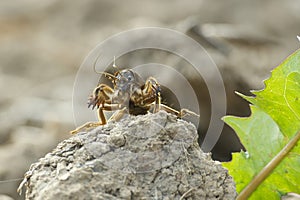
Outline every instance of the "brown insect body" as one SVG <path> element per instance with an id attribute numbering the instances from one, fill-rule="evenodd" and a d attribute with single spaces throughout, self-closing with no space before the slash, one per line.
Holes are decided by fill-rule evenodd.
<path id="1" fill-rule="evenodd" d="M 98 110 L 102 106 L 103 108 L 103 103 L 107 103 L 118 105 L 122 108 L 126 107 L 130 114 L 136 115 L 141 114 L 145 114 L 151 108 L 150 104 L 156 101 L 160 92 L 160 87 L 156 80 L 152 77 L 148 78 L 146 82 L 135 72 L 129 69 L 125 69 L 115 73 L 114 75 L 110 75 L 108 78 L 112 79 L 112 82 L 114 86 L 112 90 L 109 86 L 104 84 L 100 84 L 95 88 L 93 93 L 90 97 L 88 103 L 88 107 L 92 106 L 92 110 L 97 106 Z"/>
<path id="2" fill-rule="evenodd" d="M 89 122 L 79 127 L 73 131 L 71 131 L 72 134 L 76 133 L 84 129 L 95 127 L 106 124 L 106 118 L 103 111 L 116 111 L 109 120 L 113 120 L 118 121 L 126 113 L 134 115 L 145 114 L 149 111 L 158 112 L 156 111 L 163 110 L 172 113 L 180 117 L 186 114 L 192 114 L 198 116 L 198 115 L 186 109 L 182 109 L 180 112 L 172 108 L 161 103 L 161 91 L 160 86 L 158 82 L 154 77 L 150 77 L 145 81 L 136 73 L 132 70 L 128 69 L 118 70 L 114 75 L 104 72 L 103 73 L 108 79 L 112 80 L 113 88 L 105 84 L 101 83 L 94 89 L 88 101 L 88 107 L 94 108 L 97 107 L 98 113 L 99 122 Z"/>

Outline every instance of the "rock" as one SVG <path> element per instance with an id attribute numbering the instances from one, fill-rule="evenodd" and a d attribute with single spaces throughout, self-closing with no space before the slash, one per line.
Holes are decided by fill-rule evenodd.
<path id="1" fill-rule="evenodd" d="M 82 132 L 62 142 L 52 151 L 31 166 L 20 186 L 26 185 L 26 199 L 234 199 L 236 196 L 234 180 L 229 176 L 227 170 L 222 167 L 220 163 L 211 159 L 209 154 L 203 153 L 197 142 L 198 135 L 194 125 L 185 121 L 178 119 L 174 116 L 163 111 L 153 114 L 149 114 L 137 116 L 126 116 L 118 122 L 111 121 L 107 124 L 96 128 L 90 131 Z"/>

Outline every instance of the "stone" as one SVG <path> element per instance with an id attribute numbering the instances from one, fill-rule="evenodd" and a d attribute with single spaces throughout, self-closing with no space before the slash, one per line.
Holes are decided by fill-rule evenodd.
<path id="1" fill-rule="evenodd" d="M 235 199 L 236 195 L 235 184 L 232 178 L 228 174 L 227 170 L 222 167 L 220 162 L 213 161 L 209 154 L 202 152 L 197 142 L 198 135 L 195 126 L 191 123 L 176 118 L 172 115 L 163 111 L 154 114 L 150 113 L 145 115 L 133 116 L 129 115 L 117 122 L 110 121 L 106 125 L 82 132 L 62 142 L 52 151 L 31 166 L 20 186 L 26 185 L 26 199 Z"/>

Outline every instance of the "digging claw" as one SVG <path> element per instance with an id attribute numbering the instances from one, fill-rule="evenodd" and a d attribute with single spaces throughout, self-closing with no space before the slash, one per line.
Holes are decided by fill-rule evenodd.
<path id="1" fill-rule="evenodd" d="M 90 97 L 87 104 L 88 104 L 88 108 L 92 107 L 91 108 L 92 110 L 97 106 L 99 109 L 99 105 L 97 105 L 97 98 Z"/>

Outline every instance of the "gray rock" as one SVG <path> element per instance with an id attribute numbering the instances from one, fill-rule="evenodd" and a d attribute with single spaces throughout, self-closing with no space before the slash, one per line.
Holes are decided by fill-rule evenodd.
<path id="1" fill-rule="evenodd" d="M 125 116 L 120 122 L 110 122 L 106 125 L 97 127 L 93 130 L 80 133 L 62 142 L 51 152 L 32 165 L 26 174 L 23 182 L 20 186 L 26 185 L 26 199 L 232 199 L 236 198 L 235 185 L 233 180 L 219 162 L 213 161 L 208 154 L 202 152 L 197 143 L 197 131 L 193 124 L 183 121 L 168 113 L 162 111 L 158 113 L 136 116 Z"/>

